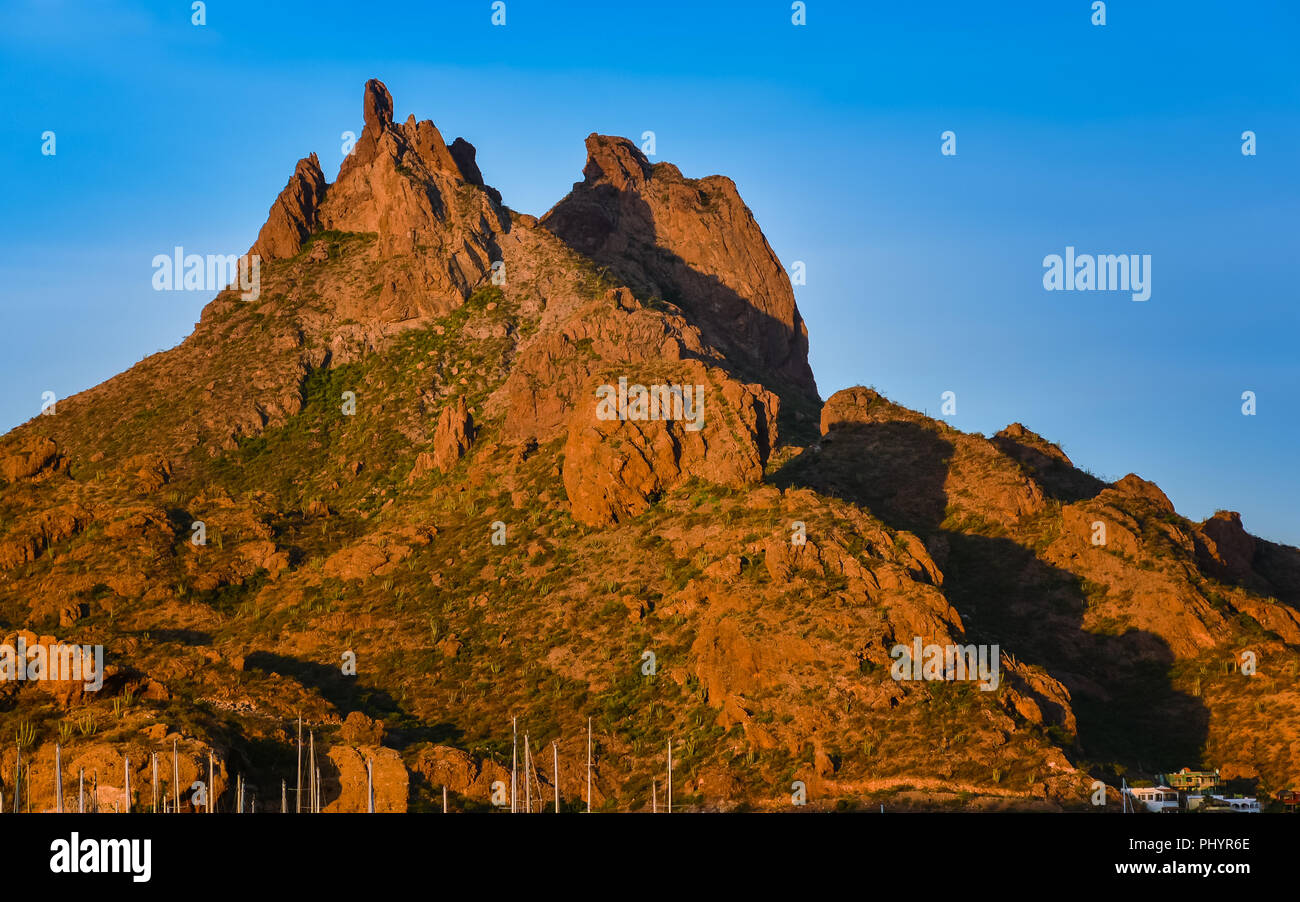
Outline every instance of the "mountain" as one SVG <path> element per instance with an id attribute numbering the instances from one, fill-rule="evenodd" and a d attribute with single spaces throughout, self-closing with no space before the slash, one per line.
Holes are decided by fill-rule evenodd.
<path id="1" fill-rule="evenodd" d="M 293 807 L 299 715 L 316 749 L 325 810 L 365 810 L 366 762 L 371 761 L 380 810 L 430 809 L 489 806 L 494 782 L 509 784 L 513 717 L 535 767 L 534 798 L 584 798 L 588 719 L 594 739 L 593 808 L 643 809 L 664 792 L 667 742 L 673 742 L 675 807 L 785 809 L 802 781 L 810 807 L 1088 808 L 1094 779 L 1139 779 L 1185 767 L 1217 767 L 1226 780 L 1267 795 L 1300 782 L 1300 551 L 1252 537 L 1233 512 L 1192 523 L 1152 484 L 1132 474 L 1110 485 L 1076 467 L 1058 446 L 1015 423 L 991 438 L 961 432 L 858 386 L 821 400 L 807 359 L 808 335 L 784 270 L 730 179 L 690 179 L 621 138 L 590 135 L 582 180 L 541 219 L 511 210 L 478 170 L 474 146 L 413 117 L 397 123 L 389 90 L 372 80 L 364 88 L 364 130 L 331 184 L 314 154 L 298 162 L 250 250 L 261 258 L 260 291 L 247 301 L 237 285 L 217 294 L 188 338 L 0 438 L 0 630 L 5 642 L 102 644 L 108 668 L 98 692 L 72 681 L 0 682 L 0 730 L 19 739 L 32 810 L 54 806 L 54 744 L 60 742 L 66 792 L 94 772 L 102 807 L 122 804 L 124 757 L 129 757 L 135 808 L 149 807 L 154 754 L 164 795 L 193 808 L 191 784 L 212 769 L 221 807 L 234 808 L 238 776 L 259 806 L 278 809 L 282 779 Z M 999 670 L 995 689 L 969 680 L 895 679 L 899 645 L 988 648 Z M 12 800 L 16 755 L 0 756 L 0 784 Z"/>

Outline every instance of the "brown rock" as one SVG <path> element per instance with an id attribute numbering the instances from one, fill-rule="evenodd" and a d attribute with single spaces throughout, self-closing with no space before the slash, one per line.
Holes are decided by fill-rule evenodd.
<path id="1" fill-rule="evenodd" d="M 444 315 L 462 304 L 490 273 L 497 233 L 509 225 L 487 189 L 467 180 L 433 122 L 411 119 L 399 125 L 392 121 L 392 97 L 383 84 L 373 79 L 367 83 L 364 96 L 365 127 L 320 206 L 318 219 L 324 229 L 378 234 L 377 250 L 383 263 L 379 296 L 339 295 L 337 313 L 341 319 L 393 322 L 420 317 Z M 473 157 L 461 149 L 462 158 Z"/>
<path id="2" fill-rule="evenodd" d="M 371 767 L 370 777 L 374 795 L 374 812 L 379 813 L 401 813 L 407 810 L 409 794 L 409 775 L 397 752 L 392 749 L 377 747 L 354 748 L 347 746 L 333 746 L 328 753 L 328 760 L 334 767 L 334 773 L 328 773 L 322 768 L 322 793 L 325 798 L 333 798 L 322 809 L 327 813 L 363 813 L 369 811 L 367 761 Z"/>
<path id="3" fill-rule="evenodd" d="M 824 437 L 836 429 L 850 430 L 864 426 L 910 418 L 912 413 L 894 404 L 873 389 L 857 386 L 836 392 L 823 404 L 820 415 L 820 431 Z"/>
<path id="4" fill-rule="evenodd" d="M 491 784 L 499 780 L 508 786 L 510 779 L 509 771 L 490 760 L 476 760 L 464 751 L 446 746 L 436 746 L 421 750 L 413 767 L 431 787 L 438 791 L 444 785 L 452 793 L 479 801 L 486 802 L 491 800 Z"/>
<path id="5" fill-rule="evenodd" d="M 1142 499 L 1152 504 L 1159 510 L 1166 513 L 1175 513 L 1174 507 L 1166 495 L 1155 484 L 1142 479 L 1134 474 L 1130 473 L 1114 484 L 1114 488 L 1120 492 L 1133 497 Z"/>
<path id="6" fill-rule="evenodd" d="M 993 437 L 993 442 L 1003 450 L 1035 469 L 1042 469 L 1054 462 L 1073 467 L 1072 462 L 1059 446 L 1045 439 L 1019 423 L 1012 423 Z"/>
<path id="7" fill-rule="evenodd" d="M 376 79 L 369 79 L 365 86 L 363 100 L 363 115 L 366 128 L 374 130 L 382 130 L 393 123 L 393 101 L 390 93 L 384 84 Z"/>
<path id="8" fill-rule="evenodd" d="M 172 736 L 161 739 L 144 724 L 135 723 L 135 739 L 106 741 L 98 735 L 87 738 L 78 735 L 61 749 L 64 811 L 76 811 L 78 800 L 78 772 L 85 771 L 86 802 L 89 811 L 118 812 L 125 810 L 125 793 L 123 787 L 124 758 L 130 758 L 132 812 L 148 811 L 151 805 L 151 753 L 158 753 L 161 795 L 169 801 L 176 795 L 180 796 L 183 810 L 192 810 L 193 783 L 197 780 L 208 781 L 208 752 L 213 751 L 215 795 L 219 796 L 227 790 L 227 772 L 223 755 L 202 740 L 172 735 L 177 739 L 178 780 L 172 782 Z M 55 784 L 55 741 L 47 741 L 23 751 L 25 798 L 33 812 L 52 812 L 56 811 Z M 13 784 L 13 754 L 0 761 L 0 783 L 4 784 L 6 804 L 12 804 L 10 789 Z"/>
<path id="9" fill-rule="evenodd" d="M 603 525 L 643 514 L 657 497 L 692 476 L 722 485 L 737 487 L 760 483 L 773 438 L 769 429 L 776 423 L 777 396 L 757 385 L 745 385 L 724 377 L 712 379 L 700 373 L 688 381 L 697 393 L 703 385 L 704 409 L 703 427 L 698 430 L 687 429 L 684 420 L 603 420 L 596 417 L 597 402 L 575 409 L 564 451 L 563 480 L 574 518 L 587 525 Z"/>
<path id="10" fill-rule="evenodd" d="M 381 744 L 385 727 L 382 722 L 368 717 L 360 711 L 353 711 L 346 717 L 342 729 L 343 740 L 353 746 L 377 746 Z"/>
<path id="11" fill-rule="evenodd" d="M 586 141 L 588 156 L 583 180 L 543 218 L 542 224 L 579 252 L 607 267 L 641 296 L 668 299 L 682 307 L 710 344 L 727 352 L 733 361 L 772 376 L 780 391 L 788 388 L 811 402 L 818 396 L 807 358 L 807 330 L 796 305 L 789 278 L 730 179 L 720 176 L 686 180 L 671 163 L 651 164 L 629 139 L 591 134 Z"/>
<path id="12" fill-rule="evenodd" d="M 76 503 L 70 503 L 50 509 L 43 513 L 22 521 L 11 527 L 0 544 L 0 571 L 11 569 L 37 559 L 46 549 L 84 530 L 94 519 L 92 512 Z"/>
<path id="13" fill-rule="evenodd" d="M 292 257 L 300 251 L 306 239 L 317 227 L 317 213 L 326 191 L 327 185 L 316 154 L 312 153 L 298 162 L 291 178 L 272 206 L 267 219 L 249 253 L 258 255 L 263 261 Z"/>
<path id="14" fill-rule="evenodd" d="M 435 432 L 433 443 L 433 463 L 444 473 L 451 469 L 468 451 L 473 443 L 474 429 L 473 419 L 467 408 L 465 400 L 462 395 L 456 403 L 445 408 L 440 415 Z"/>
<path id="15" fill-rule="evenodd" d="M 420 452 L 417 456 L 414 464 L 406 479 L 407 484 L 411 484 L 427 473 L 431 472 L 437 467 L 433 453 L 427 452 Z"/>
<path id="16" fill-rule="evenodd" d="M 328 557 L 322 567 L 322 572 L 325 576 L 346 580 L 363 580 L 375 574 L 390 561 L 389 551 L 367 542 L 362 542 L 341 549 Z"/>
<path id="17" fill-rule="evenodd" d="M 11 483 L 19 480 L 32 478 L 48 471 L 57 471 L 63 464 L 63 459 L 55 442 L 48 438 L 40 436 L 32 436 L 27 438 L 16 447 L 0 455 L 0 477 Z"/>
<path id="18" fill-rule="evenodd" d="M 501 203 L 501 195 L 497 190 L 485 184 L 482 174 L 476 162 L 476 148 L 463 138 L 457 137 L 449 147 L 449 152 L 462 176 L 466 182 L 483 188 L 497 203 Z M 535 217 L 530 217 L 535 225 L 537 221 Z"/>
<path id="19" fill-rule="evenodd" d="M 1200 530 L 1204 538 L 1208 539 L 1209 555 L 1216 570 L 1230 581 L 1248 581 L 1254 574 L 1253 567 L 1256 549 L 1256 539 L 1245 531 L 1239 513 L 1228 511 L 1218 511 L 1214 516 L 1201 524 Z"/>

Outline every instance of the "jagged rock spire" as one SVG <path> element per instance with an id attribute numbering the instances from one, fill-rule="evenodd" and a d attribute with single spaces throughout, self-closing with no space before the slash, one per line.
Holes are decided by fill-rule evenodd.
<path id="1" fill-rule="evenodd" d="M 369 79 L 365 86 L 363 105 L 365 128 L 380 131 L 393 124 L 393 101 L 390 93 L 385 85 L 377 79 Z"/>
<path id="2" fill-rule="evenodd" d="M 327 186 L 317 155 L 313 153 L 299 161 L 291 178 L 274 203 L 250 253 L 258 255 L 265 261 L 293 256 L 301 250 L 304 240 L 316 229 L 318 207 L 324 198 Z"/>

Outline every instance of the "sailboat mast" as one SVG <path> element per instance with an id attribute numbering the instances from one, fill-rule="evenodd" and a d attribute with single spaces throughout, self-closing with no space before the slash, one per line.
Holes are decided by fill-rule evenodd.
<path id="1" fill-rule="evenodd" d="M 298 720 L 297 743 L 297 771 L 295 813 L 301 813 L 302 777 L 302 757 L 303 753 L 302 738 L 302 719 L 300 714 Z"/>
<path id="2" fill-rule="evenodd" d="M 668 772 L 667 777 L 668 781 L 667 786 L 667 813 L 671 813 L 672 809 L 672 741 L 670 737 L 667 749 L 667 758 Z"/>

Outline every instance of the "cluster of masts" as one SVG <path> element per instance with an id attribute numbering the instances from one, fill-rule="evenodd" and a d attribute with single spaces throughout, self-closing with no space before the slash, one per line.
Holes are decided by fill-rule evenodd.
<path id="1" fill-rule="evenodd" d="M 533 789 L 537 790 L 536 811 L 545 811 L 547 807 L 528 732 L 523 736 L 523 800 L 519 800 L 519 739 L 517 718 L 512 717 L 512 755 L 509 805 L 512 813 L 535 811 Z M 307 788 L 304 800 L 303 775 L 304 760 L 303 723 L 300 715 L 297 727 L 297 770 L 294 811 L 313 813 L 322 812 L 322 781 L 315 750 L 314 731 L 309 729 L 306 748 Z M 151 753 L 152 812 L 157 813 L 177 813 L 182 810 L 178 742 L 173 740 L 171 799 L 160 787 L 158 753 Z M 78 769 L 77 813 L 101 812 L 98 769 L 91 772 L 88 792 L 85 768 Z M 207 754 L 208 780 L 191 799 L 192 810 L 213 813 L 216 809 L 214 785 L 215 763 L 211 750 Z M 23 791 L 22 745 L 19 741 L 17 747 L 12 809 L 17 814 L 25 800 L 30 811 L 30 778 L 25 799 Z M 257 812 L 257 796 L 249 791 L 242 775 L 235 775 L 235 809 L 237 813 Z M 65 807 L 61 744 L 55 743 L 55 812 L 62 813 L 73 809 Z M 122 801 L 114 808 L 123 813 L 132 813 L 132 804 L 130 755 L 123 756 Z M 589 717 L 586 748 L 586 812 L 592 811 L 592 723 Z M 559 814 L 561 807 L 558 740 L 552 742 L 553 811 Z M 366 758 L 367 812 L 375 813 L 375 796 L 372 759 Z M 672 739 L 667 744 L 666 812 L 672 812 Z M 659 813 L 659 781 L 655 777 L 652 781 L 652 812 Z M 288 813 L 287 781 L 281 780 L 280 813 Z M 448 813 L 448 792 L 445 783 L 442 787 L 442 811 Z M 0 813 L 5 810 L 4 787 L 0 787 Z"/>
<path id="2" fill-rule="evenodd" d="M 529 734 L 525 731 L 523 750 L 523 811 L 529 813 L 534 811 L 533 787 L 537 788 L 537 811 L 545 811 L 546 805 L 539 776 L 534 761 Z M 512 750 L 510 796 L 510 809 L 512 813 L 520 812 L 520 801 L 518 797 L 519 734 L 516 716 L 512 718 Z M 588 723 L 586 751 L 586 791 L 585 798 L 586 812 L 590 813 L 592 809 L 592 725 L 590 717 Z M 552 765 L 553 811 L 558 814 L 561 810 L 558 740 L 552 740 Z M 667 788 L 666 812 L 672 812 L 672 743 L 670 739 L 667 746 Z M 658 814 L 658 781 L 656 777 L 652 781 L 652 811 Z M 447 813 L 447 789 L 443 785 L 443 812 Z"/>
<path id="3" fill-rule="evenodd" d="M 537 789 L 537 811 L 546 811 L 546 804 L 538 772 L 536 768 L 529 734 L 524 732 L 523 757 L 523 798 L 521 807 L 518 790 L 519 778 L 519 739 L 517 718 L 512 717 L 512 747 L 510 797 L 510 811 L 514 813 L 523 812 L 532 813 L 534 809 L 533 787 Z M 558 739 L 552 742 L 552 765 L 553 813 L 561 812 L 560 777 Z M 590 717 L 588 723 L 586 750 L 586 780 L 585 809 L 589 814 L 592 810 L 592 725 Z M 667 749 L 666 812 L 672 812 L 672 743 L 669 739 Z M 658 778 L 652 778 L 652 812 L 659 813 L 658 788 Z M 447 813 L 447 789 L 443 785 L 443 812 Z"/>
<path id="4" fill-rule="evenodd" d="M 179 774 L 179 756 L 178 743 L 174 739 L 172 762 L 172 799 L 161 790 L 157 752 L 151 754 L 152 811 L 156 813 L 178 813 L 182 808 Z M 78 772 L 76 813 L 104 812 L 100 799 L 98 770 L 92 770 L 87 792 L 87 774 L 83 767 Z M 12 806 L 13 813 L 21 813 L 23 802 L 27 803 L 30 813 L 30 770 L 26 772 L 27 779 L 23 780 L 22 743 L 16 745 L 15 775 Z M 61 744 L 55 743 L 55 812 L 60 813 L 71 812 L 71 803 L 65 804 Z M 132 813 L 131 773 L 130 756 L 126 754 L 123 758 L 123 785 L 121 802 L 115 806 L 120 813 Z M 206 811 L 213 811 L 211 790 L 215 768 L 213 756 L 208 752 L 208 782 L 203 788 L 203 803 Z M 236 786 L 237 812 L 244 813 L 246 804 L 246 785 L 240 776 Z M 3 788 L 0 786 L 0 813 L 6 810 Z M 255 810 L 255 795 L 248 802 L 249 811 Z M 198 802 L 192 802 L 195 811 L 199 810 Z M 24 796 L 23 788 L 25 782 L 27 791 Z"/>

